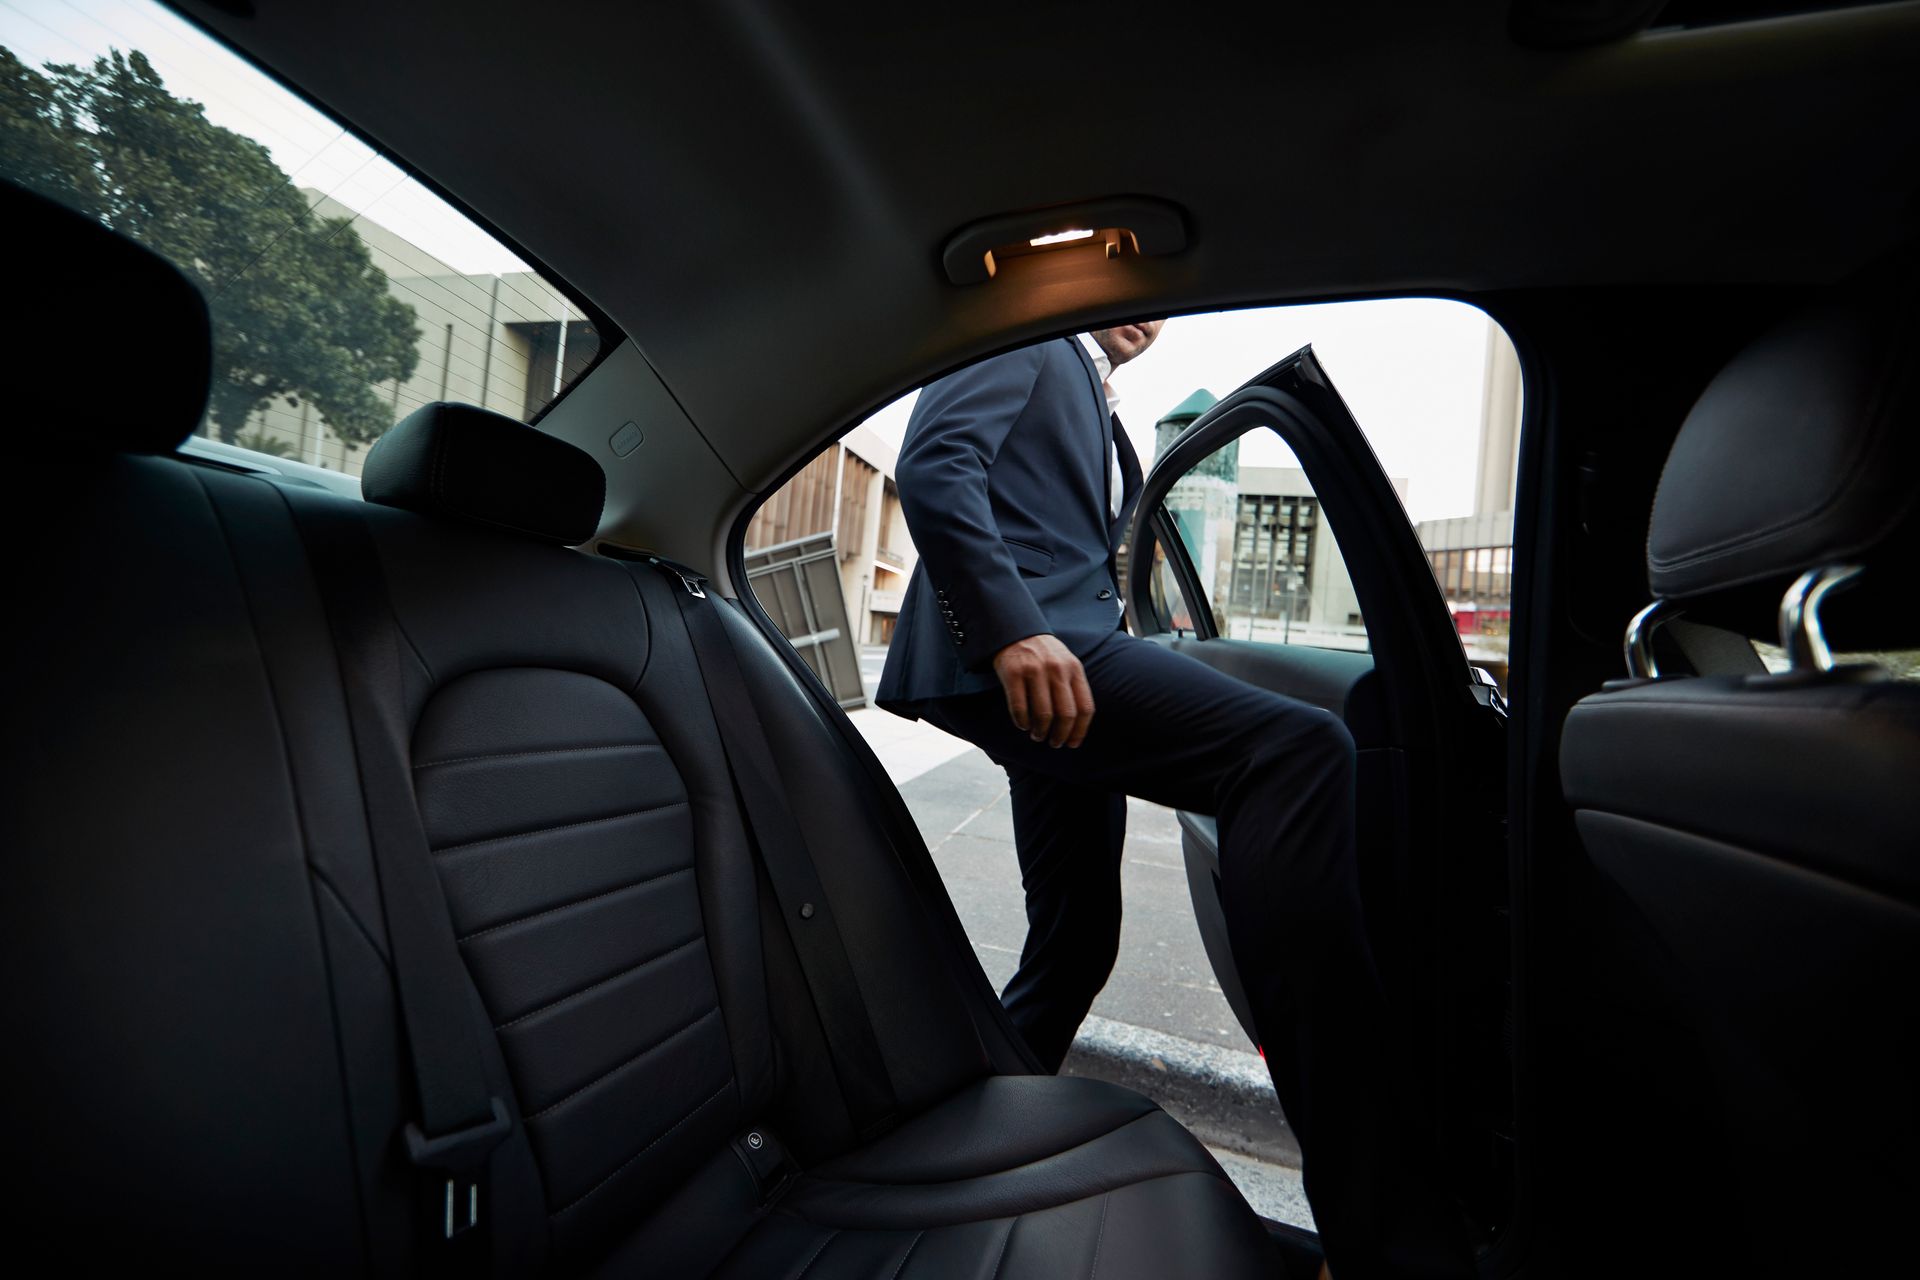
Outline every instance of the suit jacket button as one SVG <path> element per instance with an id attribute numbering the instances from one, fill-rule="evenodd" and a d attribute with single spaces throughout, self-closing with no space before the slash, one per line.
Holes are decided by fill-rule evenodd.
<path id="1" fill-rule="evenodd" d="M 1104 601 L 1112 597 L 1112 591 L 1108 589 L 1101 589 L 1097 594 L 1097 599 Z"/>

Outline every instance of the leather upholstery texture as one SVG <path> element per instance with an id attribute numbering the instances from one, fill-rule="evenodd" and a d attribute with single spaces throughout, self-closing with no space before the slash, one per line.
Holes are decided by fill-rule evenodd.
<path id="1" fill-rule="evenodd" d="M 1678 1184 L 1709 1188 L 1686 1228 L 1741 1274 L 1876 1273 L 1899 1250 L 1920 1180 L 1909 1154 L 1920 1138 L 1912 1081 L 1920 1076 L 1920 1009 L 1911 997 L 1920 954 L 1920 689 L 1857 665 L 1826 671 L 1684 676 L 1619 682 L 1574 706 L 1561 734 L 1560 780 L 1594 878 L 1586 958 L 1608 983 L 1594 1003 L 1632 1009 L 1645 1035 L 1612 1045 L 1615 1069 L 1633 1083 L 1637 1126 L 1611 1139 L 1656 1150 Z M 1911 563 L 1916 487 L 1915 311 L 1897 273 L 1851 285 L 1754 343 L 1715 379 L 1687 420 L 1669 458 L 1655 504 L 1647 567 L 1656 593 L 1685 601 L 1688 617 L 1729 608 L 1755 635 L 1789 576 L 1843 559 L 1867 566 L 1861 586 L 1845 593 L 1851 639 L 1910 640 L 1915 612 Z M 1777 1176 L 1791 1168 L 1805 1194 L 1790 1221 L 1776 1213 Z"/>
<path id="2" fill-rule="evenodd" d="M 419 408 L 380 437 L 365 460 L 361 482 L 366 500 L 421 513 L 477 523 L 567 546 L 584 543 L 596 533 L 604 505 L 605 477 L 598 464 L 578 447 L 538 431 L 529 431 L 516 420 L 472 406 L 437 401 Z"/>
<path id="3" fill-rule="evenodd" d="M 1910 561 L 1920 517 L 1920 385 L 1912 353 L 1920 346 L 1920 315 L 1911 304 L 1917 276 L 1910 263 L 1885 264 L 1759 337 L 1724 368 L 1701 395 L 1672 446 L 1654 502 L 1648 538 L 1648 582 L 1655 597 L 1708 604 L 1717 593 L 1753 588 L 1752 634 L 1770 635 L 1771 606 L 1791 579 L 1808 568 L 1845 561 L 1866 561 L 1868 575 L 1834 601 L 1837 619 L 1859 647 L 1896 646 L 1914 638 Z"/>
<path id="4" fill-rule="evenodd" d="M 512 1130 L 491 1158 L 483 1215 L 496 1273 L 890 1277 L 1031 1276 L 1263 1275 L 1276 1265 L 1259 1222 L 1199 1143 L 1143 1097 L 1091 1081 L 999 1075 L 978 1031 L 998 1011 L 963 942 L 950 938 L 876 821 L 862 775 L 767 642 L 723 601 L 758 715 L 787 785 L 808 799 L 800 818 L 900 1104 L 890 1133 L 860 1140 L 753 847 L 674 590 L 655 570 L 554 546 L 591 527 L 600 485 L 530 426 L 439 410 L 398 429 L 375 504 L 179 459 L 115 455 L 46 462 L 89 543 L 16 535 L 16 583 L 37 603 L 0 641 L 18 682 L 4 744 L 0 958 L 9 973 L 8 1130 L 28 1179 L 7 1199 L 4 1224 L 20 1253 L 85 1244 L 90 1262 L 283 1274 L 418 1273 L 432 1247 L 400 1131 L 413 1114 L 411 1079 L 343 669 L 308 550 L 315 505 L 363 523 L 388 599 L 401 674 L 378 692 L 405 728 L 404 762 L 448 911 L 488 1088 L 507 1104 Z M 796 1178 L 764 1183 L 737 1154 L 748 1132 L 791 1156 Z M 77 259 L 112 241 L 81 219 L 60 253 Z M 507 492 L 508 471 L 541 493 Z M 180 403 L 167 430 L 195 425 Z"/>
<path id="5" fill-rule="evenodd" d="M 1695 677 L 1644 683 L 1583 699 L 1570 713 L 1563 738 L 1561 769 L 1565 797 L 1577 811 L 1600 810 L 1672 825 L 1835 875 L 1920 906 L 1920 788 L 1913 785 L 1920 762 L 1920 685 L 1885 680 L 1800 682 L 1766 677 Z"/>
<path id="6" fill-rule="evenodd" d="M 8 400 L 16 421 L 46 435 L 45 448 L 62 453 L 90 450 L 160 453 L 170 451 L 190 434 L 207 408 L 213 351 L 208 307 L 195 285 L 165 259 L 128 239 L 108 233 L 93 218 L 7 182 L 0 182 L 0 209 L 5 209 L 9 236 L 30 249 L 15 256 L 15 285 L 35 300 L 32 328 L 50 339 L 31 344 L 32 374 L 16 378 Z M 114 341 L 109 332 L 115 315 L 137 315 L 138 341 Z M 29 355 L 16 343 L 10 345 L 17 360 Z M 111 358 L 103 361 L 102 341 L 111 342 Z"/>
<path id="7" fill-rule="evenodd" d="M 1190 1136 L 1163 1112 L 1134 1093 L 1096 1080 L 996 1076 L 964 1090 L 881 1140 L 808 1173 L 717 1273 L 741 1279 L 779 1273 L 780 1260 L 799 1254 L 813 1259 L 808 1276 L 883 1280 L 899 1275 L 998 1275 L 1004 1279 L 1084 1275 L 1114 1278 L 1171 1276 L 1252 1277 L 1272 1274 L 1260 1227 L 1240 1210 L 1238 1193 L 1215 1164 L 1195 1162 Z M 1183 1224 L 1176 1237 L 1161 1230 L 1171 1220 Z"/>

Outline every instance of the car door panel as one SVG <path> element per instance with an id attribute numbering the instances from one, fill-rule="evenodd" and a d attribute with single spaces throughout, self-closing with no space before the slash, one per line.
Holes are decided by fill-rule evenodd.
<path id="1" fill-rule="evenodd" d="M 1134 632 L 1249 683 L 1325 709 L 1342 718 L 1356 741 L 1359 875 L 1378 967 L 1414 1052 L 1437 1065 L 1424 1083 L 1464 1197 L 1486 1223 L 1502 1221 L 1510 1190 L 1506 1170 L 1511 1068 L 1501 1041 L 1507 999 L 1504 820 L 1505 712 L 1497 693 L 1470 668 L 1442 596 L 1403 506 L 1354 419 L 1308 347 L 1273 366 L 1204 414 L 1162 451 L 1144 483 L 1128 554 L 1126 601 Z M 1222 636 L 1190 544 L 1195 534 L 1166 503 L 1173 487 L 1227 443 L 1255 431 L 1273 431 L 1289 447 L 1333 533 L 1364 619 L 1366 651 Z M 1197 922 L 1222 991 L 1251 1037 L 1255 1035 L 1227 940 L 1221 903 L 1217 826 L 1206 814 L 1180 813 L 1183 853 Z"/>
<path id="2" fill-rule="evenodd" d="M 1342 718 L 1360 748 L 1387 744 L 1389 732 L 1370 654 L 1305 646 L 1281 646 L 1221 637 L 1208 640 L 1182 636 L 1156 636 L 1151 639 L 1228 675 L 1324 709 Z"/>

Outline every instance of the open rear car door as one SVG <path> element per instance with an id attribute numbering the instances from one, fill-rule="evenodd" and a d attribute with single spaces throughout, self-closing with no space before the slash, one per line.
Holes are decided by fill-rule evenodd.
<path id="1" fill-rule="evenodd" d="M 1505 840 L 1506 710 L 1495 674 L 1470 662 L 1403 504 L 1356 422 L 1309 347 L 1288 356 L 1217 404 L 1162 449 L 1144 485 L 1126 551 L 1125 596 L 1133 631 L 1250 683 L 1324 708 L 1343 718 L 1357 745 L 1360 875 L 1376 955 L 1462 1197 L 1489 1232 L 1504 1223 L 1511 1184 L 1511 1084 Z M 1219 895 L 1218 839 L 1211 816 L 1179 814 L 1195 915 L 1220 985 L 1251 1039 L 1253 1027 L 1229 947 Z"/>

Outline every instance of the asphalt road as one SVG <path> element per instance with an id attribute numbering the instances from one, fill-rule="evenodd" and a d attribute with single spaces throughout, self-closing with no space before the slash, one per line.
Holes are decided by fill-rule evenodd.
<path id="1" fill-rule="evenodd" d="M 1113 975 L 1093 1007 L 1107 1040 L 1153 1040 L 1132 1030 L 1142 1028 L 1193 1043 L 1190 1050 L 1165 1055 L 1183 1060 L 1203 1059 L 1217 1069 L 1233 1061 L 1262 1075 L 1214 977 L 1193 918 L 1174 813 L 1135 799 L 1130 803 L 1122 872 L 1123 918 L 1120 952 Z M 1002 987 L 1015 970 L 1026 927 L 1006 777 L 981 751 L 931 728 L 867 707 L 852 717 L 894 779 L 929 847 L 985 973 Z M 1168 1068 L 1155 1050 L 1144 1061 L 1133 1051 L 1120 1078 L 1093 1068 L 1089 1072 L 1141 1088 L 1200 1131 L 1216 1134 L 1209 1147 L 1258 1213 L 1310 1229 L 1313 1225 L 1294 1155 L 1289 1158 L 1264 1136 L 1249 1143 L 1236 1129 L 1248 1119 L 1243 1108 L 1258 1104 L 1273 1112 L 1268 1122 L 1254 1126 L 1262 1136 L 1281 1121 L 1275 1105 L 1203 1099 L 1200 1112 L 1184 1108 L 1166 1094 Z M 862 673 L 870 692 L 877 682 L 885 649 L 866 648 L 861 651 Z M 1068 1071 L 1080 1073 L 1097 1065 L 1080 1060 L 1078 1048 Z"/>
<path id="2" fill-rule="evenodd" d="M 1242 1052 L 1252 1048 L 1219 990 L 1193 918 L 1173 811 L 1135 799 L 1130 804 L 1122 877 L 1124 906 L 1121 946 L 1114 973 L 1092 1010 L 1099 1016 Z M 969 747 L 901 782 L 900 789 L 926 840 L 985 971 L 998 987 L 1014 973 L 1026 928 L 1006 777 L 979 749 Z M 882 758 L 927 752 L 926 735 L 942 738 L 949 752 L 961 746 L 930 728 L 912 728 L 883 712 L 868 710 L 856 715 L 889 737 L 874 743 Z M 876 681 L 884 649 L 863 649 L 863 674 Z M 911 741 L 893 735 L 915 733 Z"/>

